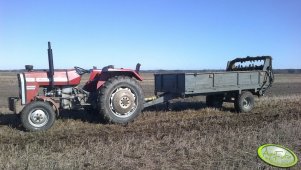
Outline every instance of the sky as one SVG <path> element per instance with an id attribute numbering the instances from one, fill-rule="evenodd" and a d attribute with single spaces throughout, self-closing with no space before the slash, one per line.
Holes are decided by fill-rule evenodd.
<path id="1" fill-rule="evenodd" d="M 225 69 L 228 60 L 239 57 L 269 55 L 273 57 L 273 67 L 277 69 L 301 68 L 301 0 L 295 0 L 84 0 L 0 0 L 0 70 L 9 69 L 21 69 L 26 64 L 30 64 L 37 68 L 44 69 L 48 68 L 47 53 L 47 42 L 51 40 L 53 52 L 55 68 L 72 68 L 76 66 L 88 69 L 94 66 L 101 68 L 108 65 L 124 68 L 135 68 L 136 63 L 142 63 L 141 70 L 162 69 L 168 70 L 179 69 Z"/>

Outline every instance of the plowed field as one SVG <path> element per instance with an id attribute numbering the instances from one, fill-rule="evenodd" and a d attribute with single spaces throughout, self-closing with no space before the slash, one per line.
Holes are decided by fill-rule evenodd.
<path id="1" fill-rule="evenodd" d="M 18 117 L 7 110 L 7 97 L 19 95 L 15 73 L 0 73 L 0 98 L 0 169 L 271 169 L 274 168 L 262 162 L 257 156 L 257 148 L 261 145 L 267 143 L 281 144 L 291 149 L 301 158 L 301 74 L 290 74 L 276 75 L 274 84 L 265 97 L 256 99 L 254 110 L 250 113 L 235 113 L 232 104 L 225 103 L 221 110 L 207 108 L 202 97 L 190 98 L 183 100 L 176 100 L 171 104 L 172 111 L 165 111 L 163 106 L 155 107 L 146 110 L 133 122 L 125 126 L 101 123 L 97 116 L 80 111 L 62 113 L 51 129 L 45 132 L 33 133 L 23 131 Z M 146 96 L 151 96 L 154 88 L 152 74 L 143 74 L 145 80 L 142 84 Z M 301 166 L 300 162 L 291 169 L 299 169 Z M 86 77 L 81 81 L 85 82 Z"/>

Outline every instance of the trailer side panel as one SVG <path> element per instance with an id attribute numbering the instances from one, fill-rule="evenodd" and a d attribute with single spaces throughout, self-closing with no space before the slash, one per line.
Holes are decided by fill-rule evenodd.
<path id="1" fill-rule="evenodd" d="M 195 94 L 210 93 L 230 91 L 252 90 L 256 91 L 263 86 L 265 71 L 232 71 L 230 72 L 222 72 L 200 73 L 184 73 L 162 74 L 155 74 L 155 88 L 156 92 L 164 92 L 182 94 Z"/>

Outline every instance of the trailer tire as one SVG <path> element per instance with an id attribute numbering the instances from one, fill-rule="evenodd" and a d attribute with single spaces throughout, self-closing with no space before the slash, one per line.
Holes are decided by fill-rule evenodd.
<path id="1" fill-rule="evenodd" d="M 98 102 L 99 106 L 99 111 L 103 119 L 104 120 L 113 123 L 126 124 L 134 120 L 141 112 L 143 108 L 144 102 L 144 97 L 142 89 L 139 83 L 134 79 L 129 77 L 123 76 L 116 76 L 118 77 L 113 77 L 106 81 L 103 87 L 99 91 Z"/>
<path id="2" fill-rule="evenodd" d="M 217 108 L 221 108 L 223 104 L 223 101 L 224 95 L 220 94 L 216 95 L 207 95 L 206 98 L 206 105 L 209 107 Z"/>
<path id="3" fill-rule="evenodd" d="M 254 99 L 254 97 L 252 93 L 248 91 L 244 91 L 236 97 L 234 104 L 235 108 L 237 112 L 249 112 L 253 109 L 255 104 Z"/>
<path id="4" fill-rule="evenodd" d="M 43 131 L 47 130 L 52 127 L 52 126 L 54 123 L 56 116 L 56 115 L 51 105 L 45 102 L 39 101 L 34 101 L 25 106 L 21 113 L 21 122 L 24 128 L 29 131 Z"/>

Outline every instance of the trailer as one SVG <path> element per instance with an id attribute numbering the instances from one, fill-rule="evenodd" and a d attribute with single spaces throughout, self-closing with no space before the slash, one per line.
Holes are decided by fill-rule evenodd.
<path id="1" fill-rule="evenodd" d="M 228 62 L 226 71 L 220 72 L 190 73 L 168 73 L 154 74 L 155 86 L 155 96 L 145 99 L 144 107 L 147 107 L 161 103 L 167 103 L 171 100 L 179 97 L 183 98 L 202 95 L 206 96 L 206 106 L 219 108 L 222 107 L 223 102 L 230 102 L 234 103 L 235 109 L 239 112 L 248 112 L 252 110 L 254 106 L 254 95 L 259 96 L 263 96 L 268 88 L 272 85 L 274 78 L 272 67 L 272 56 L 259 56 L 255 57 L 237 58 Z"/>

